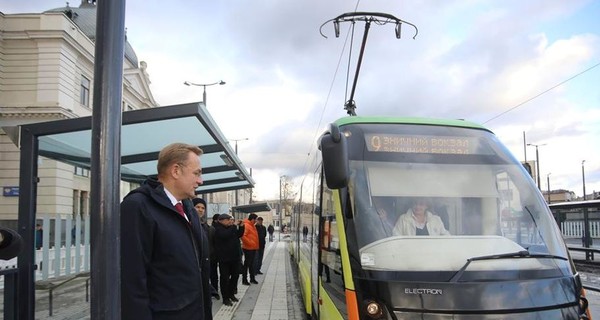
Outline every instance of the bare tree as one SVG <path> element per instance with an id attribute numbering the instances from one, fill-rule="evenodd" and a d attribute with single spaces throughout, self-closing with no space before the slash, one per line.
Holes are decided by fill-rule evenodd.
<path id="1" fill-rule="evenodd" d="M 290 176 L 282 176 L 280 181 L 281 185 L 281 193 L 282 209 L 285 216 L 291 216 L 294 201 L 297 194 L 295 190 L 295 186 Z"/>

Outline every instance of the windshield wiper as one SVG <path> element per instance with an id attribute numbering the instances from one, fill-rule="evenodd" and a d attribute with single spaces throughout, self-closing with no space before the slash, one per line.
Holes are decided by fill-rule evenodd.
<path id="1" fill-rule="evenodd" d="M 509 259 L 532 258 L 546 258 L 563 260 L 568 261 L 566 257 L 548 254 L 533 254 L 526 250 L 522 250 L 522 251 L 483 256 L 469 258 L 465 264 L 450 280 L 450 282 L 458 282 L 462 275 L 470 264 L 471 262 L 476 261 L 488 260 L 503 259 Z"/>

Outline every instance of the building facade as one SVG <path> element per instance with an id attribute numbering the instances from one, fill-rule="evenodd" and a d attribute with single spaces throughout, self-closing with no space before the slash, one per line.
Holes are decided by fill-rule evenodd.
<path id="1" fill-rule="evenodd" d="M 3 194 L 0 198 L 0 225 L 16 227 L 18 207 L 19 166 L 20 157 L 19 144 L 16 126 L 24 124 L 88 116 L 92 114 L 93 103 L 95 36 L 97 7 L 94 1 L 82 0 L 78 8 L 69 6 L 53 9 L 40 13 L 4 14 L 0 11 L 0 184 L 3 188 Z M 38 160 L 37 218 L 41 219 L 45 214 L 56 220 L 89 214 L 90 176 L 89 170 L 58 162 L 41 156 Z M 150 108 L 159 106 L 152 95 L 146 61 L 139 61 L 134 50 L 126 39 L 124 49 L 122 111 Z M 233 205 L 249 203 L 251 193 L 246 190 L 221 192 L 202 196 L 210 203 L 218 205 L 215 212 L 226 213 Z M 121 187 L 121 198 L 137 186 L 122 182 Z"/>
<path id="2" fill-rule="evenodd" d="M 0 222 L 9 226 L 16 223 L 18 203 L 19 165 L 20 155 L 15 127 L 24 124 L 92 115 L 94 76 L 94 53 L 96 4 L 83 0 L 79 7 L 62 7 L 35 14 L 0 14 L 0 184 L 4 191 L 0 201 Z M 89 170 L 76 167 L 41 157 L 38 159 L 39 179 L 37 203 L 37 216 L 47 214 L 54 218 L 78 214 L 88 214 L 90 185 Z M 145 61 L 139 62 L 133 48 L 126 41 L 123 76 L 122 111 L 154 107 L 158 105 L 152 96 L 149 86 L 150 82 Z M 128 192 L 132 188 L 125 182 L 122 186 L 122 193 Z"/>

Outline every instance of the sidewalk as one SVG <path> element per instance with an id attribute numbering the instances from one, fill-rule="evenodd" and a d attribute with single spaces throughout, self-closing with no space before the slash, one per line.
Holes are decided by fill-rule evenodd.
<path id="1" fill-rule="evenodd" d="M 265 319 L 276 320 L 300 320 L 305 319 L 298 286 L 292 272 L 290 260 L 287 251 L 287 242 L 267 242 L 265 251 L 262 270 L 264 274 L 255 276 L 260 284 L 247 286 L 239 284 L 237 297 L 240 301 L 230 306 L 223 306 L 221 300 L 213 300 L 213 310 L 214 320 L 224 320 L 228 319 L 243 320 L 261 320 Z"/>

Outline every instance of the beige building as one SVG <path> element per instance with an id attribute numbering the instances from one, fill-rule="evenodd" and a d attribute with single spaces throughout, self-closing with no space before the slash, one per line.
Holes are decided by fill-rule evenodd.
<path id="1" fill-rule="evenodd" d="M 84 0 L 79 7 L 63 7 L 36 14 L 0 14 L 0 129 L 0 182 L 4 191 L 0 201 L 0 221 L 15 220 L 17 213 L 20 151 L 14 142 L 18 137 L 10 137 L 12 127 L 22 124 L 86 116 L 92 115 L 96 5 Z M 87 214 L 89 199 L 89 171 L 40 157 L 39 161 L 39 182 L 37 206 L 37 213 L 64 216 L 76 213 Z M 146 63 L 139 61 L 131 46 L 126 42 L 124 65 L 123 111 L 157 106 L 149 87 L 149 78 L 146 72 Z M 129 185 L 124 185 L 124 192 L 128 191 Z"/>
<path id="2" fill-rule="evenodd" d="M 576 199 L 575 194 L 574 192 L 562 189 L 558 189 L 560 190 L 551 190 L 549 194 L 548 195 L 548 191 L 542 191 L 542 193 L 547 203 L 554 203 L 571 201 L 575 201 Z"/>
<path id="3" fill-rule="evenodd" d="M 87 116 L 92 114 L 94 78 L 94 48 L 96 21 L 96 5 L 88 0 L 83 0 L 78 7 L 65 7 L 53 9 L 40 13 L 4 14 L 0 11 L 0 184 L 3 188 L 3 194 L 0 198 L 0 225 L 11 227 L 16 226 L 18 202 L 19 170 L 20 153 L 12 127 L 23 124 Z M 90 174 L 88 170 L 40 157 L 39 163 L 39 180 L 37 200 L 37 217 L 48 214 L 53 218 L 77 214 L 86 215 L 89 210 Z M 126 40 L 124 51 L 123 90 L 122 111 L 157 107 L 149 86 L 150 80 L 145 62 L 139 61 L 132 47 Z M 227 203 L 231 208 L 235 203 L 235 190 L 208 196 L 210 202 Z M 238 191 L 238 203 L 249 202 L 248 191 Z M 123 197 L 133 186 L 122 182 L 121 193 Z"/>

